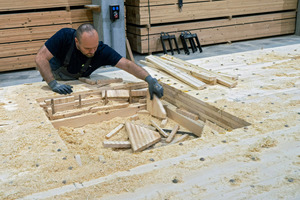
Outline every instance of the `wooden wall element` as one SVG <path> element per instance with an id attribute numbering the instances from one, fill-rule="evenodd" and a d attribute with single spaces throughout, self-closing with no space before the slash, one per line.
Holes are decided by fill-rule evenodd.
<path id="1" fill-rule="evenodd" d="M 34 59 L 37 52 L 47 39 L 60 29 L 66 27 L 75 29 L 82 23 L 93 23 L 92 12 L 84 7 L 84 5 L 91 4 L 91 0 L 59 0 L 47 1 L 39 0 L 27 1 L 13 0 L 11 1 L 1 1 L 0 6 L 0 72 L 36 67 Z"/>
<path id="2" fill-rule="evenodd" d="M 218 1 L 202 0 L 195 0 L 183 1 L 184 3 L 181 11 L 180 11 L 176 0 L 159 1 L 151 0 L 148 7 L 148 1 L 142 0 L 137 1 L 127 1 L 127 35 L 131 45 L 132 50 L 141 53 L 145 53 L 162 51 L 162 47 L 160 41 L 160 32 L 167 32 L 171 34 L 175 34 L 181 49 L 182 45 L 179 36 L 182 31 L 189 30 L 193 33 L 197 33 L 201 44 L 205 45 L 258 38 L 278 35 L 291 34 L 295 33 L 295 24 L 297 5 L 297 0 L 255 0 L 251 1 L 245 0 L 222 0 Z"/>
<path id="3" fill-rule="evenodd" d="M 177 107 L 182 108 L 190 112 L 197 114 L 200 120 L 203 121 L 209 120 L 224 128 L 228 130 L 232 130 L 238 128 L 245 127 L 243 126 L 248 126 L 251 124 L 241 119 L 215 107 L 210 105 L 209 104 L 198 99 L 172 87 L 164 83 L 160 82 L 164 88 L 164 95 L 163 99 Z M 167 108 L 167 113 L 168 117 L 172 119 L 168 110 Z"/>

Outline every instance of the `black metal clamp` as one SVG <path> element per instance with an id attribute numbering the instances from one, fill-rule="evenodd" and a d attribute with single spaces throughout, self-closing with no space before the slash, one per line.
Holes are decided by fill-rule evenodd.
<path id="1" fill-rule="evenodd" d="M 172 45 L 172 41 L 171 41 L 173 38 L 177 49 L 178 54 L 180 54 L 180 52 L 177 41 L 175 35 L 169 35 L 168 33 L 162 32 L 161 31 L 161 35 L 160 37 L 164 53 L 165 54 L 167 54 L 166 45 L 165 47 L 164 40 L 168 40 L 172 55 L 174 55 L 173 47 Z"/>
<path id="2" fill-rule="evenodd" d="M 197 34 L 193 34 L 189 31 L 185 31 L 181 33 L 180 37 L 185 53 L 185 54 L 189 55 L 190 54 L 188 44 L 187 46 L 186 39 L 188 39 L 189 40 L 191 48 L 193 53 L 197 51 L 197 46 L 199 49 L 200 53 L 202 52 L 202 48 L 199 41 Z M 194 40 L 194 39 L 196 40 L 196 45 Z"/>

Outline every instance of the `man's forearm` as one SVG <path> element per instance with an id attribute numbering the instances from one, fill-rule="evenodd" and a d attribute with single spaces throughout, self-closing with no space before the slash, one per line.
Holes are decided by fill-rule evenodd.
<path id="1" fill-rule="evenodd" d="M 37 67 L 45 81 L 48 83 L 52 81 L 53 79 L 54 81 L 54 76 L 53 76 L 49 62 L 50 61 L 48 61 L 44 59 L 36 59 L 36 61 Z"/>
<path id="2" fill-rule="evenodd" d="M 124 58 L 123 58 L 117 63 L 116 67 L 117 67 L 129 73 L 142 80 L 146 80 L 145 79 L 149 74 L 143 67 L 139 66 L 133 62 L 128 60 Z"/>

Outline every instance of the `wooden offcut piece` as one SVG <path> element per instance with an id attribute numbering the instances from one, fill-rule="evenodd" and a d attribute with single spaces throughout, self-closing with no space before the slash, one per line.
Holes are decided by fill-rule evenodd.
<path id="1" fill-rule="evenodd" d="M 124 126 L 124 124 L 121 124 L 119 125 L 115 128 L 109 133 L 104 137 L 107 139 L 108 139 L 117 134 Z"/>
<path id="2" fill-rule="evenodd" d="M 160 119 L 165 119 L 167 116 L 165 109 L 159 98 L 154 94 L 153 93 L 153 98 L 151 101 L 149 92 L 147 92 L 147 109 L 151 115 Z"/>
<path id="3" fill-rule="evenodd" d="M 172 144 L 174 144 L 182 141 L 189 137 L 189 136 L 190 135 L 186 134 L 184 135 L 183 135 L 178 138 L 174 139 L 171 143 Z"/>
<path id="4" fill-rule="evenodd" d="M 131 148 L 131 142 L 129 141 L 103 141 L 103 147 L 106 148 Z"/>
<path id="5" fill-rule="evenodd" d="M 167 143 L 170 143 L 173 139 L 177 131 L 179 130 L 180 126 L 179 125 L 175 125 L 173 129 L 172 130 L 172 131 L 166 140 Z"/>
<path id="6" fill-rule="evenodd" d="M 98 82 L 95 80 L 93 80 L 89 78 L 82 77 L 81 76 L 78 80 L 91 85 L 94 85 Z"/>
<path id="7" fill-rule="evenodd" d="M 163 132 L 162 128 L 157 125 L 158 124 L 154 122 L 156 121 L 151 120 L 151 124 L 157 129 L 162 136 L 167 137 L 168 137 L 168 135 L 164 130 Z"/>
<path id="8" fill-rule="evenodd" d="M 150 130 L 146 128 L 133 124 L 129 122 L 126 122 L 125 124 L 129 139 L 131 143 L 131 147 L 134 152 L 138 152 L 143 150 L 152 145 L 160 141 L 161 137 L 159 133 L 155 131 Z"/>

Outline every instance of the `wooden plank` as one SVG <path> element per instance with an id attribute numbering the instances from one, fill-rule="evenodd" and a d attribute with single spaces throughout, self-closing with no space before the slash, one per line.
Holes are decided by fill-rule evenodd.
<path id="1" fill-rule="evenodd" d="M 116 117 L 128 117 L 133 115 L 137 113 L 138 110 L 144 110 L 146 106 L 142 104 L 134 104 L 129 107 L 111 111 L 109 111 L 101 113 L 97 113 L 89 114 L 81 116 L 77 116 L 64 119 L 52 120 L 52 125 L 57 129 L 62 126 L 72 127 L 74 128 L 81 127 L 85 125 L 90 124 L 99 123 L 103 121 L 107 121 Z"/>
<path id="2" fill-rule="evenodd" d="M 199 119 L 198 115 L 192 113 L 187 111 L 188 110 L 178 108 L 177 107 L 176 112 L 185 116 L 189 118 L 194 120 L 198 120 Z"/>
<path id="3" fill-rule="evenodd" d="M 185 4 L 180 13 L 178 5 L 174 4 L 155 6 L 150 6 L 150 12 L 148 11 L 149 7 L 145 7 L 127 6 L 127 22 L 131 24 L 141 25 L 145 25 L 150 24 L 149 19 L 149 13 L 151 14 L 150 18 L 151 24 L 156 24 L 183 21 L 205 19 L 217 18 L 233 16 L 238 15 L 244 15 L 262 13 L 297 9 L 297 0 L 254 0 L 250 1 L 244 0 L 229 0 L 225 1 L 221 1 L 199 2 L 195 3 Z"/>
<path id="4" fill-rule="evenodd" d="M 131 143 L 128 141 L 103 141 L 103 147 L 106 148 L 119 148 L 117 149 L 122 148 L 131 148 Z"/>
<path id="5" fill-rule="evenodd" d="M 117 134 L 124 126 L 123 122 L 122 124 L 119 125 L 115 128 L 109 133 L 104 137 L 107 139 L 108 139 Z"/>
<path id="6" fill-rule="evenodd" d="M 183 135 L 178 138 L 174 139 L 171 143 L 172 144 L 174 144 L 182 141 L 189 137 L 189 135 L 187 134 L 185 134 Z"/>
<path id="7" fill-rule="evenodd" d="M 163 131 L 161 127 L 159 127 L 155 121 L 151 120 L 151 124 L 155 127 L 162 136 L 167 137 L 168 137 L 168 134 L 164 131 Z"/>
<path id="8" fill-rule="evenodd" d="M 159 98 L 154 94 L 153 93 L 153 98 L 154 99 L 150 100 L 150 95 L 148 91 L 147 93 L 147 109 L 151 115 L 160 119 L 165 119 L 167 115 L 166 116 L 166 112 Z"/>
<path id="9" fill-rule="evenodd" d="M 0 11 L 5 11 L 24 10 L 28 10 L 46 8 L 66 7 L 72 6 L 75 6 L 91 4 L 91 0 L 50 0 L 52 1 L 36 0 L 27 1 L 17 0 L 12 0 L 10 1 L 1 1 L 0 4 Z"/>
<path id="10" fill-rule="evenodd" d="M 161 137 L 159 133 L 155 131 L 150 130 L 146 128 L 133 124 L 129 122 L 126 122 L 125 125 L 131 145 L 133 152 L 137 152 L 141 151 L 154 144 L 160 141 Z"/>
<path id="11" fill-rule="evenodd" d="M 59 104 L 73 102 L 75 101 L 75 97 L 73 96 L 69 96 L 65 97 L 61 97 L 53 98 L 54 102 L 54 104 Z M 45 105 L 50 105 L 51 103 L 51 99 L 46 99 L 44 102 L 47 104 Z"/>
<path id="12" fill-rule="evenodd" d="M 188 118 L 176 112 L 176 107 L 173 105 L 165 101 L 163 101 L 163 104 L 168 106 L 165 106 L 167 113 L 168 118 L 169 118 L 175 121 L 181 126 L 186 128 L 194 134 L 200 137 L 201 137 L 203 126 L 204 128 L 204 123 L 198 120 L 196 121 Z"/>
<path id="13" fill-rule="evenodd" d="M 67 118 L 84 114 L 93 113 L 95 113 L 101 111 L 106 111 L 110 110 L 117 109 L 125 108 L 129 106 L 129 103 L 121 103 L 123 104 L 108 105 L 102 106 L 90 107 L 84 108 L 80 110 L 70 111 L 66 113 L 57 113 L 52 116 L 51 119 L 52 120 Z"/>
<path id="14" fill-rule="evenodd" d="M 237 82 L 233 80 L 220 75 L 216 72 L 211 71 L 193 64 L 187 62 L 172 56 L 168 55 L 164 55 L 163 58 L 163 59 L 167 59 L 169 61 L 176 63 L 180 63 L 181 67 L 187 69 L 194 75 L 196 75 L 192 73 L 196 71 L 198 75 L 202 75 L 207 77 L 204 79 L 208 82 L 212 82 L 210 81 L 216 82 L 225 86 L 231 88 L 235 87 L 237 84 Z M 213 79 L 209 79 L 209 77 L 214 77 L 214 81 Z M 197 76 L 201 79 L 204 77 Z"/>
<path id="15" fill-rule="evenodd" d="M 69 24 L 65 24 L 61 25 L 43 26 L 41 26 L 26 28 L 5 29 L 0 29 L 0 43 L 19 42 L 27 41 L 40 40 L 48 39 L 49 38 L 59 30 L 62 28 L 71 28 L 73 27 Z"/>
<path id="16" fill-rule="evenodd" d="M 122 83 L 123 81 L 123 79 L 121 78 L 117 78 L 113 79 L 101 79 L 97 80 L 97 84 L 105 84 L 118 83 Z"/>
<path id="17" fill-rule="evenodd" d="M 210 28 L 193 30 L 192 32 L 197 34 L 199 38 L 201 45 L 217 44 L 226 42 L 231 41 L 238 41 L 263 37 L 289 34 L 293 34 L 295 30 L 295 18 L 291 18 L 293 19 L 288 19 L 271 21 L 252 23 L 238 24 L 229 26 L 219 27 L 212 27 Z M 162 47 L 160 43 L 160 38 L 159 34 L 155 35 L 149 35 L 150 42 L 148 42 L 148 36 L 139 36 L 128 32 L 127 36 L 130 41 L 132 45 L 132 49 L 137 52 L 142 53 L 155 52 L 162 51 Z M 178 41 L 179 48 L 183 48 L 180 39 Z M 175 37 L 179 38 L 181 32 L 176 32 Z M 148 48 L 149 43 L 150 47 Z"/>
<path id="18" fill-rule="evenodd" d="M 174 67 L 167 64 L 163 63 L 162 59 L 159 59 L 159 57 L 151 55 L 146 57 L 146 60 L 150 62 L 169 74 L 183 82 L 196 89 L 202 89 L 204 88 L 206 84 L 201 81 Z"/>
<path id="19" fill-rule="evenodd" d="M 0 61 L 0 72 L 7 71 L 9 71 L 21 69 L 32 68 L 36 67 L 35 59 L 35 55 L 27 55 L 25 56 L 9 57 L 5 58 L 1 58 Z"/>
<path id="20" fill-rule="evenodd" d="M 208 104 L 208 103 L 202 101 L 188 94 L 174 88 L 164 83 L 160 82 L 164 88 L 164 99 L 174 105 L 185 109 L 191 112 L 196 113 L 202 121 L 210 120 L 211 121 L 224 128 L 228 129 L 232 129 L 239 128 L 250 125 L 249 123 L 231 114 L 217 108 Z M 167 115 L 169 118 L 168 112 L 167 110 Z"/>
<path id="21" fill-rule="evenodd" d="M 14 57 L 26 55 L 32 55 L 37 53 L 46 40 L 38 40 L 40 41 L 21 42 L 17 43 L 1 44 L 0 47 L 0 59 L 7 57 Z M 7 65 L 8 63 L 6 62 L 5 64 Z"/>
<path id="22" fill-rule="evenodd" d="M 136 35 L 145 36 L 159 34 L 162 32 L 166 32 L 171 33 L 181 32 L 185 30 L 189 30 L 192 31 L 200 29 L 205 29 L 217 27 L 232 26 L 237 25 L 254 23 L 270 21 L 278 20 L 296 18 L 296 11 L 285 11 L 283 12 L 277 13 L 259 14 L 251 16 L 242 16 L 230 18 L 222 19 L 212 19 L 200 21 L 193 22 L 187 21 L 181 23 L 175 24 L 167 24 L 156 26 L 152 26 L 148 28 L 136 26 L 128 24 L 127 27 L 128 33 Z M 165 46 L 168 47 L 168 44 Z M 180 42 L 180 40 L 177 41 Z"/>
<path id="23" fill-rule="evenodd" d="M 175 125 L 172 130 L 172 131 L 166 140 L 167 143 L 170 143 L 173 139 L 177 131 L 179 130 L 180 126 L 179 125 Z"/>

